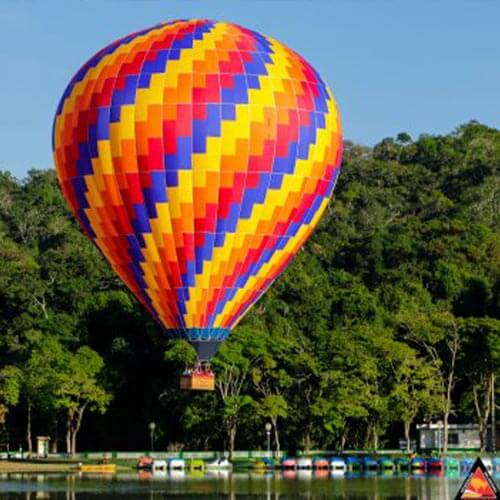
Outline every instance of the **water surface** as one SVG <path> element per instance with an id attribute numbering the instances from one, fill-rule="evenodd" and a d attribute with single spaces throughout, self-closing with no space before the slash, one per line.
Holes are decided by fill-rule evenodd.
<path id="1" fill-rule="evenodd" d="M 18 474 L 0 474 L 0 498 L 29 500 L 42 499 L 86 500 L 130 499 L 191 498 L 266 498 L 274 500 L 288 498 L 390 499 L 418 499 L 447 500 L 454 497 L 464 479 L 457 474 L 446 475 L 415 475 L 400 473 L 384 473 L 335 475 L 305 471 L 297 473 L 284 473 L 210 472 L 196 474 L 159 472 L 123 473 L 104 475 L 75 473 L 69 474 L 28 473 Z"/>

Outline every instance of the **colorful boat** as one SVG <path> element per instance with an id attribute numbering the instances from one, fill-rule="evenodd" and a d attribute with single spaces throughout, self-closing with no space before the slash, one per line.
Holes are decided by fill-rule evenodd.
<path id="1" fill-rule="evenodd" d="M 469 457 L 465 457 L 460 460 L 460 466 L 461 470 L 465 471 L 469 471 L 474 463 L 475 460 Z"/>
<path id="2" fill-rule="evenodd" d="M 199 459 L 192 459 L 188 461 L 186 465 L 189 470 L 192 471 L 204 471 L 205 467 L 205 463 L 203 460 Z"/>
<path id="3" fill-rule="evenodd" d="M 309 457 L 301 457 L 297 459 L 297 468 L 300 470 L 311 470 L 313 465 L 313 460 Z"/>
<path id="4" fill-rule="evenodd" d="M 139 469 L 144 470 L 148 470 L 152 469 L 154 461 L 152 457 L 148 456 L 141 456 L 138 460 L 136 467 Z"/>
<path id="5" fill-rule="evenodd" d="M 275 462 L 272 458 L 268 457 L 263 457 L 262 460 L 265 464 L 266 465 L 266 469 L 270 470 L 275 468 L 276 467 L 276 463 Z"/>
<path id="6" fill-rule="evenodd" d="M 346 465 L 348 470 L 360 470 L 362 466 L 362 462 L 359 457 L 355 456 L 347 456 L 345 460 Z"/>
<path id="7" fill-rule="evenodd" d="M 79 464 L 78 469 L 79 471 L 89 473 L 116 473 L 116 464 Z"/>
<path id="8" fill-rule="evenodd" d="M 394 460 L 395 465 L 398 470 L 406 470 L 410 468 L 410 459 L 407 457 L 399 457 Z"/>
<path id="9" fill-rule="evenodd" d="M 330 458 L 330 468 L 333 474 L 337 473 L 342 474 L 346 473 L 347 467 L 346 463 L 342 457 L 335 457 L 335 456 Z"/>
<path id="10" fill-rule="evenodd" d="M 458 470 L 460 470 L 460 463 L 458 459 L 454 457 L 446 457 L 444 460 L 444 466 L 447 471 Z"/>
<path id="11" fill-rule="evenodd" d="M 415 457 L 411 459 L 411 469 L 414 470 L 425 470 L 426 468 L 426 462 L 423 458 L 419 457 Z"/>
<path id="12" fill-rule="evenodd" d="M 285 470 L 296 470 L 297 468 L 297 460 L 294 458 L 289 457 L 291 458 L 286 458 L 282 460 L 281 464 L 281 468 Z"/>
<path id="13" fill-rule="evenodd" d="M 443 459 L 437 457 L 433 457 L 427 460 L 427 462 L 426 467 L 428 471 L 434 471 L 443 470 L 444 468 L 444 463 Z"/>
<path id="14" fill-rule="evenodd" d="M 380 470 L 394 470 L 395 466 L 394 462 L 391 458 L 387 457 L 380 457 L 378 460 L 378 465 Z"/>
<path id="15" fill-rule="evenodd" d="M 325 458 L 321 457 L 314 457 L 312 465 L 315 470 L 328 470 L 330 467 L 329 461 Z"/>
<path id="16" fill-rule="evenodd" d="M 252 461 L 251 468 L 254 470 L 265 471 L 266 469 L 266 463 L 262 460 L 257 460 L 253 462 Z"/>
<path id="17" fill-rule="evenodd" d="M 172 458 L 167 461 L 168 466 L 169 471 L 183 471 L 185 468 L 185 460 L 181 458 Z"/>
<path id="18" fill-rule="evenodd" d="M 165 460 L 159 460 L 155 459 L 153 462 L 153 466 L 152 467 L 153 471 L 162 470 L 167 470 L 167 461 Z"/>
<path id="19" fill-rule="evenodd" d="M 230 470 L 232 469 L 232 465 L 230 461 L 226 458 L 219 458 L 205 464 L 205 468 L 208 470 Z"/>
<path id="20" fill-rule="evenodd" d="M 378 464 L 376 460 L 372 457 L 363 457 L 362 461 L 363 469 L 367 471 L 373 471 L 378 470 Z"/>

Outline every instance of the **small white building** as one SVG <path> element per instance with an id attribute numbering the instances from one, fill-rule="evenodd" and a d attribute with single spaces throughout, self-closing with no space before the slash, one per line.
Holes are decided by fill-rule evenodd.
<path id="1" fill-rule="evenodd" d="M 37 450 L 37 457 L 40 458 L 47 458 L 49 453 L 49 449 L 50 437 L 46 436 L 36 436 Z"/>
<path id="2" fill-rule="evenodd" d="M 480 449 L 480 444 L 479 427 L 474 424 L 448 424 L 448 449 L 451 451 L 455 450 L 460 451 L 476 451 Z M 417 425 L 418 437 L 418 446 L 420 451 L 442 450 L 444 437 L 444 427 L 442 422 L 437 423 L 423 424 Z"/>

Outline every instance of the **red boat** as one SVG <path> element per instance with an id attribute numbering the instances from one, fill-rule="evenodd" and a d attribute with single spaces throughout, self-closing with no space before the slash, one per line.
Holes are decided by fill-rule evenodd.
<path id="1" fill-rule="evenodd" d="M 436 471 L 443 470 L 444 468 L 444 462 L 442 459 L 438 458 L 432 458 L 428 460 L 427 461 L 427 470 L 432 471 Z"/>
<path id="2" fill-rule="evenodd" d="M 328 460 L 324 458 L 315 458 L 313 461 L 313 468 L 317 470 L 329 470 L 330 465 L 329 464 Z"/>
<path id="3" fill-rule="evenodd" d="M 287 470 L 296 470 L 297 468 L 297 460 L 294 458 L 286 458 L 285 460 L 284 458 L 281 464 L 282 469 Z"/>
<path id="4" fill-rule="evenodd" d="M 137 464 L 137 468 L 141 470 L 149 470 L 153 468 L 153 463 L 154 461 L 152 457 L 146 456 L 141 456 L 138 460 Z"/>

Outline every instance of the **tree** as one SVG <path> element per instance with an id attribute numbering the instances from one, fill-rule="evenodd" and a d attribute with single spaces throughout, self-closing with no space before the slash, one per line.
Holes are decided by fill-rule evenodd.
<path id="1" fill-rule="evenodd" d="M 446 311 L 433 311 L 429 313 L 414 313 L 413 317 L 407 317 L 401 324 L 409 341 L 413 343 L 419 347 L 429 363 L 439 375 L 439 391 L 441 399 L 440 409 L 443 420 L 443 452 L 448 453 L 448 430 L 449 418 L 453 410 L 453 402 L 452 397 L 457 379 L 457 362 L 461 353 L 462 343 L 459 327 L 459 321 Z"/>
<path id="2" fill-rule="evenodd" d="M 263 397 L 257 404 L 257 410 L 258 414 L 270 420 L 274 431 L 274 437 L 276 456 L 281 457 L 281 449 L 278 424 L 278 419 L 285 419 L 288 417 L 289 407 L 286 400 L 282 394 L 274 394 L 270 393 Z"/>
<path id="3" fill-rule="evenodd" d="M 411 453 L 411 437 L 410 432 L 412 424 L 419 415 L 425 419 L 429 418 L 438 412 L 441 404 L 441 395 L 438 382 L 439 374 L 434 366 L 429 364 L 419 357 L 414 350 L 403 344 L 400 348 L 400 355 L 397 363 L 392 364 L 394 382 L 389 395 L 389 404 L 393 420 L 402 422 L 404 427 L 404 435 L 406 443 L 406 452 Z"/>
<path id="4" fill-rule="evenodd" d="M 40 335 L 40 338 L 33 347 L 29 357 L 22 370 L 22 392 L 26 405 L 27 412 L 26 429 L 26 440 L 28 448 L 28 453 L 32 453 L 32 415 L 34 409 L 40 413 L 47 413 L 56 418 L 59 411 L 57 396 L 60 372 L 65 368 L 65 364 L 68 353 L 56 337 Z"/>
<path id="5" fill-rule="evenodd" d="M 74 353 L 66 353 L 62 360 L 61 369 L 56 375 L 57 384 L 56 393 L 58 406 L 66 412 L 66 445 L 68 454 L 75 455 L 76 451 L 76 440 L 85 411 L 96 411 L 100 413 L 104 412 L 111 399 L 111 395 L 104 389 L 98 379 L 104 366 L 103 359 L 94 351 L 87 347 L 83 346 Z"/>
<path id="6" fill-rule="evenodd" d="M 288 419 L 289 405 L 286 398 L 294 382 L 293 378 L 290 374 L 291 364 L 289 360 L 293 358 L 294 343 L 293 338 L 273 335 L 266 330 L 262 330 L 262 340 L 261 355 L 252 370 L 252 380 L 255 388 L 260 397 L 255 400 L 257 414 L 265 420 L 269 420 L 272 426 L 274 434 L 275 450 L 278 457 L 281 453 L 281 445 L 279 427 L 279 419 Z"/>
<path id="7" fill-rule="evenodd" d="M 228 441 L 229 456 L 231 460 L 235 450 L 235 443 L 237 431 L 243 409 L 250 408 L 254 400 L 246 391 L 252 368 L 261 356 L 263 347 L 262 336 L 247 326 L 241 325 L 232 333 L 231 337 L 220 349 L 213 363 L 216 374 L 216 386 L 221 398 L 223 405 L 222 413 L 224 426 Z"/>

